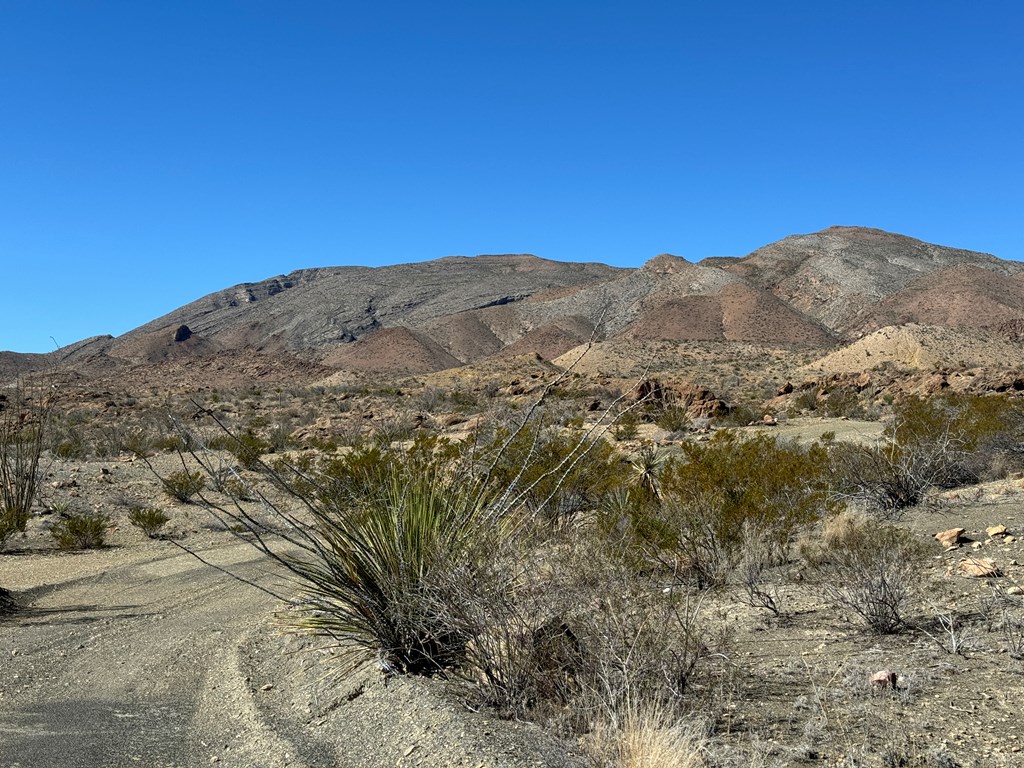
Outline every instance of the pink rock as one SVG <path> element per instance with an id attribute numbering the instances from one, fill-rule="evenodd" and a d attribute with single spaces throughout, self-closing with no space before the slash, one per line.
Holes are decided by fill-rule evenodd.
<path id="1" fill-rule="evenodd" d="M 882 670 L 871 675 L 869 682 L 873 688 L 882 689 L 891 688 L 895 689 L 897 680 L 897 674 L 888 670 Z"/>

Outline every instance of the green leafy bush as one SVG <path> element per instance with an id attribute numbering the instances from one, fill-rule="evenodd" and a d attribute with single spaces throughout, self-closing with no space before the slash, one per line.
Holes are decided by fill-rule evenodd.
<path id="1" fill-rule="evenodd" d="M 128 518 L 130 523 L 141 530 L 148 538 L 155 538 L 164 524 L 168 522 L 170 518 L 164 511 L 151 507 L 132 507 L 128 513 Z"/>
<path id="2" fill-rule="evenodd" d="M 481 457 L 496 456 L 487 478 L 490 487 L 506 490 L 506 499 L 518 499 L 551 522 L 566 521 L 584 510 L 593 509 L 608 491 L 624 484 L 627 470 L 608 441 L 576 429 L 562 429 L 530 425 L 513 435 L 505 430 L 499 430 L 492 442 L 481 451 Z"/>
<path id="3" fill-rule="evenodd" d="M 664 503 L 658 514 L 671 523 L 676 533 L 674 545 L 679 557 L 679 566 L 690 570 L 700 585 L 705 586 L 722 582 L 732 570 L 741 554 L 744 531 L 752 529 L 770 547 L 775 559 L 783 560 L 792 535 L 798 527 L 816 521 L 830 506 L 826 481 L 827 453 L 819 443 L 806 447 L 783 442 L 764 434 L 745 439 L 733 432 L 719 431 L 708 443 L 683 445 L 684 461 L 674 462 L 661 474 L 661 487 Z"/>
<path id="4" fill-rule="evenodd" d="M 994 467 L 1002 457 L 1024 454 L 1024 407 L 1018 402 L 995 396 L 975 396 L 952 394 L 926 399 L 909 399 L 899 404 L 881 442 L 871 446 L 836 445 L 832 453 L 835 492 L 841 497 L 861 501 L 875 511 L 891 516 L 918 503 L 929 488 L 950 488 L 975 483 Z"/>
<path id="5" fill-rule="evenodd" d="M 62 517 L 49 531 L 60 549 L 93 549 L 103 547 L 105 540 L 106 530 L 110 523 L 109 519 L 106 515 L 98 513 L 71 513 Z"/>
<path id="6" fill-rule="evenodd" d="M 193 497 L 206 487 L 206 477 L 202 471 L 188 471 L 183 469 L 173 472 L 160 480 L 166 493 L 173 498 L 184 503 L 189 503 Z"/>

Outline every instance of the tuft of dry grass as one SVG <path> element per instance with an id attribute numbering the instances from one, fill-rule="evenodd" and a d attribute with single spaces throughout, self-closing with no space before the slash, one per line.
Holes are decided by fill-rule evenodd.
<path id="1" fill-rule="evenodd" d="M 649 702 L 629 702 L 614 722 L 603 721 L 589 734 L 587 744 L 591 757 L 600 768 L 700 768 L 706 765 L 707 737 L 699 723 L 679 718 L 663 707 Z"/>

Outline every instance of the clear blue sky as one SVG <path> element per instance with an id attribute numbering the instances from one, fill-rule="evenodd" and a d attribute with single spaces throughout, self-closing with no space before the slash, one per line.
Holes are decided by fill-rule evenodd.
<path id="1" fill-rule="evenodd" d="M 552 259 L 635 266 L 664 251 L 696 260 L 709 255 L 741 255 L 781 237 L 838 224 L 868 225 L 1017 260 L 1024 256 L 1024 3 L 991 1 L 624 2 L 536 0 L 403 2 L 168 0 L 0 0 L 0 257 L 5 285 L 0 308 L 0 349 L 41 352 L 97 333 L 119 334 L 212 291 L 309 266 L 410 262 L 457 254 L 528 252 Z"/>

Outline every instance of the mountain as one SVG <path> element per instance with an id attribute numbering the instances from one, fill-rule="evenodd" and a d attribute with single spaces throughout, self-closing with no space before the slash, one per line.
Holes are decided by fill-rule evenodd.
<path id="1" fill-rule="evenodd" d="M 82 370 L 114 370 L 139 366 L 180 366 L 243 352 L 256 370 L 342 370 L 378 374 L 424 373 L 500 357 L 535 354 L 550 360 L 589 340 L 731 342 L 830 349 L 885 327 L 909 323 L 960 328 L 1019 328 L 1024 324 L 1024 265 L 977 252 L 940 246 L 873 228 L 831 227 L 820 232 L 787 237 L 742 257 L 712 257 L 696 263 L 665 253 L 634 270 L 593 263 L 561 263 L 523 254 L 444 258 L 429 262 L 380 267 L 331 267 L 308 269 L 215 292 L 118 337 L 96 337 L 60 351 L 57 357 Z"/>

